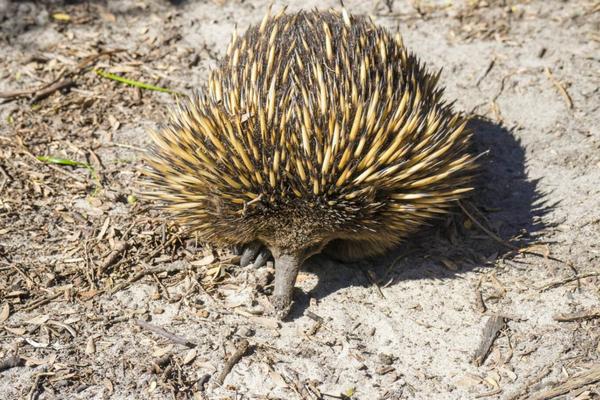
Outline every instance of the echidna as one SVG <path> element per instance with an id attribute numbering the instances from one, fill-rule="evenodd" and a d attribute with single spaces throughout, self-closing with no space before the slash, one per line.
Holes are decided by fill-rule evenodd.
<path id="1" fill-rule="evenodd" d="M 362 17 L 350 15 L 344 10 L 268 14 L 259 26 L 251 26 L 242 37 L 234 34 L 227 53 L 199 93 L 177 105 L 165 127 L 153 133 L 154 146 L 148 159 L 151 196 L 161 201 L 179 221 L 197 231 L 204 240 L 219 245 L 234 245 L 260 241 L 273 255 L 276 272 L 273 303 L 281 318 L 287 314 L 291 304 L 293 287 L 301 264 L 329 244 L 333 250 L 356 256 L 372 256 L 393 247 L 433 217 L 443 215 L 470 190 L 476 159 L 469 151 L 471 133 L 465 127 L 467 119 L 442 100 L 443 89 L 437 86 L 439 73 L 429 73 L 416 57 L 407 51 L 400 37 Z"/>

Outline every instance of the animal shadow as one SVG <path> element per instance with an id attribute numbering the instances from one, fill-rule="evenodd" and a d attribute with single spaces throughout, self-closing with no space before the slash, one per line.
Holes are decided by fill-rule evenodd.
<path id="1" fill-rule="evenodd" d="M 382 256 L 352 264 L 339 263 L 323 255 L 316 255 L 305 263 L 303 270 L 317 274 L 319 284 L 308 293 L 295 295 L 296 303 L 289 318 L 296 318 L 301 315 L 308 306 L 309 297 L 321 299 L 343 288 L 351 286 L 372 286 L 375 280 L 381 286 L 393 285 L 408 279 L 450 279 L 471 269 L 489 266 L 498 258 L 507 256 L 517 248 L 527 246 L 546 227 L 541 218 L 552 206 L 543 203 L 542 196 L 537 190 L 538 182 L 527 178 L 524 148 L 510 130 L 487 119 L 476 117 L 468 124 L 474 133 L 473 142 L 473 153 L 482 155 L 480 159 L 480 173 L 476 182 L 476 190 L 471 198 L 461 203 L 470 217 L 459 207 L 445 219 L 418 233 L 397 248 Z M 488 232 L 481 229 L 477 224 L 481 224 Z"/>

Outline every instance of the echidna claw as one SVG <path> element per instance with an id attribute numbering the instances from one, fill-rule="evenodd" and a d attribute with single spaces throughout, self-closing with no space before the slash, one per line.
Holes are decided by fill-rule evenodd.
<path id="1" fill-rule="evenodd" d="M 288 316 L 291 310 L 292 302 L 289 296 L 279 296 L 275 295 L 271 297 L 271 302 L 274 308 L 274 314 L 276 318 L 282 320 Z"/>
<path id="2" fill-rule="evenodd" d="M 263 267 L 272 256 L 270 252 L 267 247 L 263 246 L 259 253 L 255 258 L 253 263 L 254 267 L 259 268 Z"/>
<path id="3" fill-rule="evenodd" d="M 240 267 L 245 267 L 251 264 L 258 268 L 264 266 L 271 256 L 270 252 L 261 242 L 255 241 L 247 244 L 243 246 L 241 254 L 240 263 Z"/>

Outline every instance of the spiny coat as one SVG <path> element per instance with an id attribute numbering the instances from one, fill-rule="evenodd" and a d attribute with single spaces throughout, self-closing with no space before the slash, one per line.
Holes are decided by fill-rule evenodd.
<path id="1" fill-rule="evenodd" d="M 222 245 L 241 244 L 257 240 L 268 246 L 275 258 L 276 274 L 275 296 L 284 296 L 282 308 L 288 307 L 298 267 L 309 256 L 320 251 L 331 241 L 339 251 L 356 256 L 376 254 L 394 246 L 433 217 L 446 213 L 456 201 L 472 190 L 471 180 L 475 166 L 474 158 L 468 151 L 471 135 L 465 127 L 467 119 L 442 100 L 442 89 L 437 86 L 439 75 L 428 72 L 415 56 L 408 52 L 399 36 L 375 25 L 369 19 L 331 10 L 267 15 L 260 25 L 251 27 L 242 37 L 234 35 L 225 57 L 211 74 L 207 86 L 191 98 L 180 103 L 165 127 L 152 134 L 155 145 L 148 159 L 151 196 L 158 199 L 183 223 L 193 228 L 207 241 Z"/>

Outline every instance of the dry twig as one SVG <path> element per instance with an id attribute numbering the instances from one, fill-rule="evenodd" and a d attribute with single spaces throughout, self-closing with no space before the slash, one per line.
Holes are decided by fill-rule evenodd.
<path id="1" fill-rule="evenodd" d="M 181 263 L 181 264 L 161 266 L 154 267 L 145 269 L 137 273 L 132 277 L 126 281 L 119 284 L 113 287 L 111 292 L 115 293 L 119 291 L 142 278 L 148 275 L 157 274 L 164 272 L 177 272 L 185 270 L 188 268 L 188 264 Z M 193 267 L 193 265 L 189 267 Z"/>
<path id="2" fill-rule="evenodd" d="M 164 337 L 177 344 L 183 345 L 187 347 L 195 347 L 197 344 L 187 339 L 173 334 L 167 331 L 163 328 L 153 325 L 142 320 L 136 320 L 135 324 L 142 328 Z"/>
<path id="3" fill-rule="evenodd" d="M 536 256 L 544 258 L 563 263 L 565 263 L 564 261 L 554 257 L 526 250 L 522 250 L 500 238 L 500 237 L 493 232 L 487 228 L 472 215 L 460 201 L 458 201 L 458 205 L 465 214 L 476 226 L 493 239 L 500 244 L 510 249 L 522 254 L 527 254 Z"/>
<path id="4" fill-rule="evenodd" d="M 47 97 L 53 93 L 61 90 L 75 85 L 75 82 L 70 79 L 63 79 L 54 83 L 47 87 L 42 89 L 35 92 L 35 94 L 29 103 L 35 103 L 42 99 Z"/>
<path id="5" fill-rule="evenodd" d="M 541 292 L 545 291 L 549 289 L 555 288 L 574 281 L 590 277 L 599 276 L 600 276 L 600 272 L 593 272 L 595 273 L 591 273 L 580 275 L 578 274 L 562 280 L 551 282 L 537 289 Z"/>
<path id="6" fill-rule="evenodd" d="M 103 274 L 105 270 L 113 265 L 118 260 L 119 256 L 129 248 L 129 243 L 125 241 L 120 241 L 122 242 L 117 243 L 115 247 L 105 259 L 102 264 L 98 268 L 97 275 L 99 276 Z"/>
<path id="7" fill-rule="evenodd" d="M 554 76 L 549 68 L 546 68 L 545 71 L 547 76 L 551 81 L 557 88 L 564 99 L 569 109 L 573 109 L 574 105 L 572 99 L 563 85 Z"/>
<path id="8" fill-rule="evenodd" d="M 593 319 L 600 318 L 600 309 L 591 310 L 582 312 L 565 314 L 558 314 L 553 317 L 555 321 L 562 322 L 572 322 L 576 321 L 589 320 Z"/>
<path id="9" fill-rule="evenodd" d="M 241 359 L 246 353 L 250 347 L 248 340 L 242 339 L 237 346 L 236 350 L 229 358 L 226 362 L 220 374 L 216 377 L 214 382 L 217 387 L 223 384 L 225 379 L 232 369 Z"/>
<path id="10" fill-rule="evenodd" d="M 598 382 L 600 382 L 600 365 L 596 365 L 589 370 L 589 371 L 570 378 L 565 382 L 553 388 L 539 392 L 528 398 L 530 400 L 548 400 L 556 397 Z"/>

